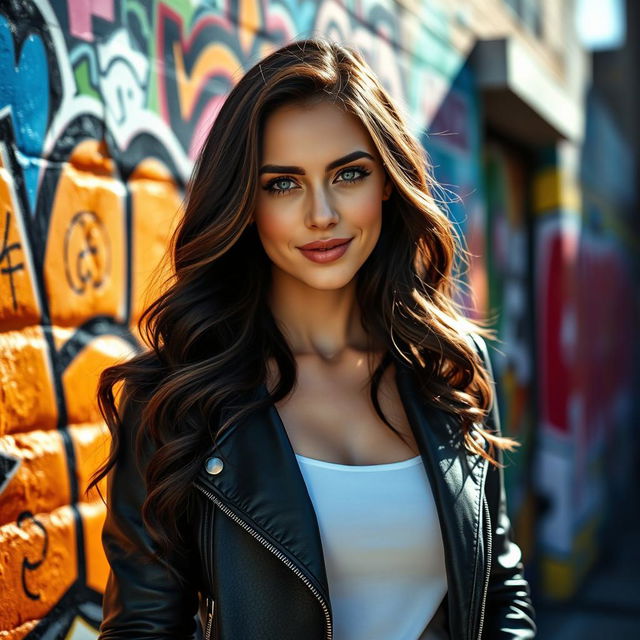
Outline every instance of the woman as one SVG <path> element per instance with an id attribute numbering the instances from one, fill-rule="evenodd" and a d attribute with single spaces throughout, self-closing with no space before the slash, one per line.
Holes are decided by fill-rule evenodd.
<path id="1" fill-rule="evenodd" d="M 482 336 L 489 332 L 464 319 L 453 302 L 455 238 L 451 224 L 437 206 L 422 150 L 376 77 L 357 52 L 320 38 L 290 43 L 249 70 L 229 94 L 214 123 L 195 166 L 183 218 L 172 240 L 174 280 L 142 317 L 150 350 L 103 372 L 99 390 L 100 407 L 112 433 L 112 453 L 93 481 L 108 474 L 108 510 L 102 538 L 110 567 L 100 638 L 191 638 L 200 620 L 205 639 L 412 640 L 418 638 L 463 640 L 534 637 L 533 611 L 518 548 L 510 539 L 500 462 L 502 450 L 515 444 L 500 433 L 489 360 Z M 114 386 L 123 390 L 116 409 Z"/>

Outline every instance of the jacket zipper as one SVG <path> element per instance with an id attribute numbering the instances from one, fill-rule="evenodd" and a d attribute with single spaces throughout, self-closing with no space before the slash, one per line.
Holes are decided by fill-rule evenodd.
<path id="1" fill-rule="evenodd" d="M 215 601 L 207 596 L 206 601 L 207 619 L 204 636 L 204 640 L 213 640 L 212 631 L 213 615 L 214 613 Z"/>
<path id="2" fill-rule="evenodd" d="M 477 640 L 481 640 L 485 615 L 486 599 L 490 576 L 492 557 L 492 535 L 489 510 L 486 496 L 483 495 L 483 503 L 487 534 L 487 538 L 486 569 L 481 606 L 479 625 Z"/>
<path id="3" fill-rule="evenodd" d="M 216 496 L 211 492 L 196 483 L 194 483 L 197 488 L 212 501 L 229 517 L 242 527 L 259 542 L 264 546 L 289 568 L 300 578 L 311 591 L 319 602 L 323 610 L 326 624 L 326 640 L 332 640 L 333 635 L 331 618 L 327 604 L 323 597 L 316 588 L 292 561 L 259 533 L 233 512 Z"/>

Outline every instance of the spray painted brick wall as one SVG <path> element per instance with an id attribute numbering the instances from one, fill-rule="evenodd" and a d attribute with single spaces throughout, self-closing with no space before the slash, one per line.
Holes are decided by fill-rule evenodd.
<path id="1" fill-rule="evenodd" d="M 421 123 L 447 89 L 447 74 L 453 71 L 460 56 L 448 42 L 447 25 L 437 7 L 425 12 L 424 29 L 412 13 L 384 2 L 366 3 L 354 10 L 341 2 L 181 2 L 8 0 L 0 9 L 0 594 L 0 636 L 10 638 L 95 638 L 101 615 L 101 596 L 109 570 L 99 540 L 105 509 L 97 494 L 83 495 L 90 475 L 108 452 L 109 441 L 94 399 L 99 371 L 141 347 L 134 327 L 146 301 L 155 294 L 150 278 L 162 258 L 179 210 L 195 154 L 223 99 L 244 69 L 280 44 L 311 32 L 322 33 L 362 48 L 387 87 L 408 105 Z M 436 64 L 418 55 L 432 43 L 441 53 Z"/>

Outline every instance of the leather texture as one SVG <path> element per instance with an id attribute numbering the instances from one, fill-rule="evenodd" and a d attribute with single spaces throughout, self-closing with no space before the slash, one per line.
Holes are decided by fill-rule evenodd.
<path id="1" fill-rule="evenodd" d="M 139 406 L 131 402 L 124 407 L 123 420 L 129 438 L 108 478 L 107 515 L 103 529 L 103 544 L 111 569 L 104 597 L 100 639 L 161 639 L 214 638 L 221 640 L 323 640 L 332 638 L 331 605 L 317 519 L 293 450 L 276 409 L 272 404 L 233 425 L 206 454 L 221 459 L 223 468 L 214 475 L 203 465 L 193 482 L 196 504 L 192 521 L 180 523 L 187 543 L 169 560 L 189 578 L 182 587 L 162 564 L 147 561 L 145 551 L 156 549 L 141 520 L 140 507 L 144 498 L 144 460 L 137 461 L 131 456 Z M 429 637 L 456 640 L 498 640 L 535 638 L 534 612 L 518 546 L 513 543 L 506 507 L 502 469 L 491 466 L 480 456 L 468 453 L 463 447 L 454 417 L 422 401 L 412 371 L 397 361 L 396 383 L 431 483 L 443 535 L 449 592 L 429 625 Z M 491 373 L 491 365 L 483 338 L 469 336 Z M 486 422 L 491 429 L 501 429 L 495 402 Z"/>

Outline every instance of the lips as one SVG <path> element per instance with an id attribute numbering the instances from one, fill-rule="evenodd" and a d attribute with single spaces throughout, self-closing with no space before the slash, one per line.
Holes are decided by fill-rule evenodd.
<path id="1" fill-rule="evenodd" d="M 327 240 L 321 240 L 308 243 L 299 247 L 298 248 L 304 251 L 325 251 L 333 248 L 339 246 L 343 245 L 351 241 L 352 238 L 335 238 Z"/>
<path id="2" fill-rule="evenodd" d="M 336 260 L 344 255 L 348 248 L 353 238 L 333 238 L 333 239 L 314 241 L 298 247 L 298 248 L 305 257 L 315 263 L 328 263 Z"/>

